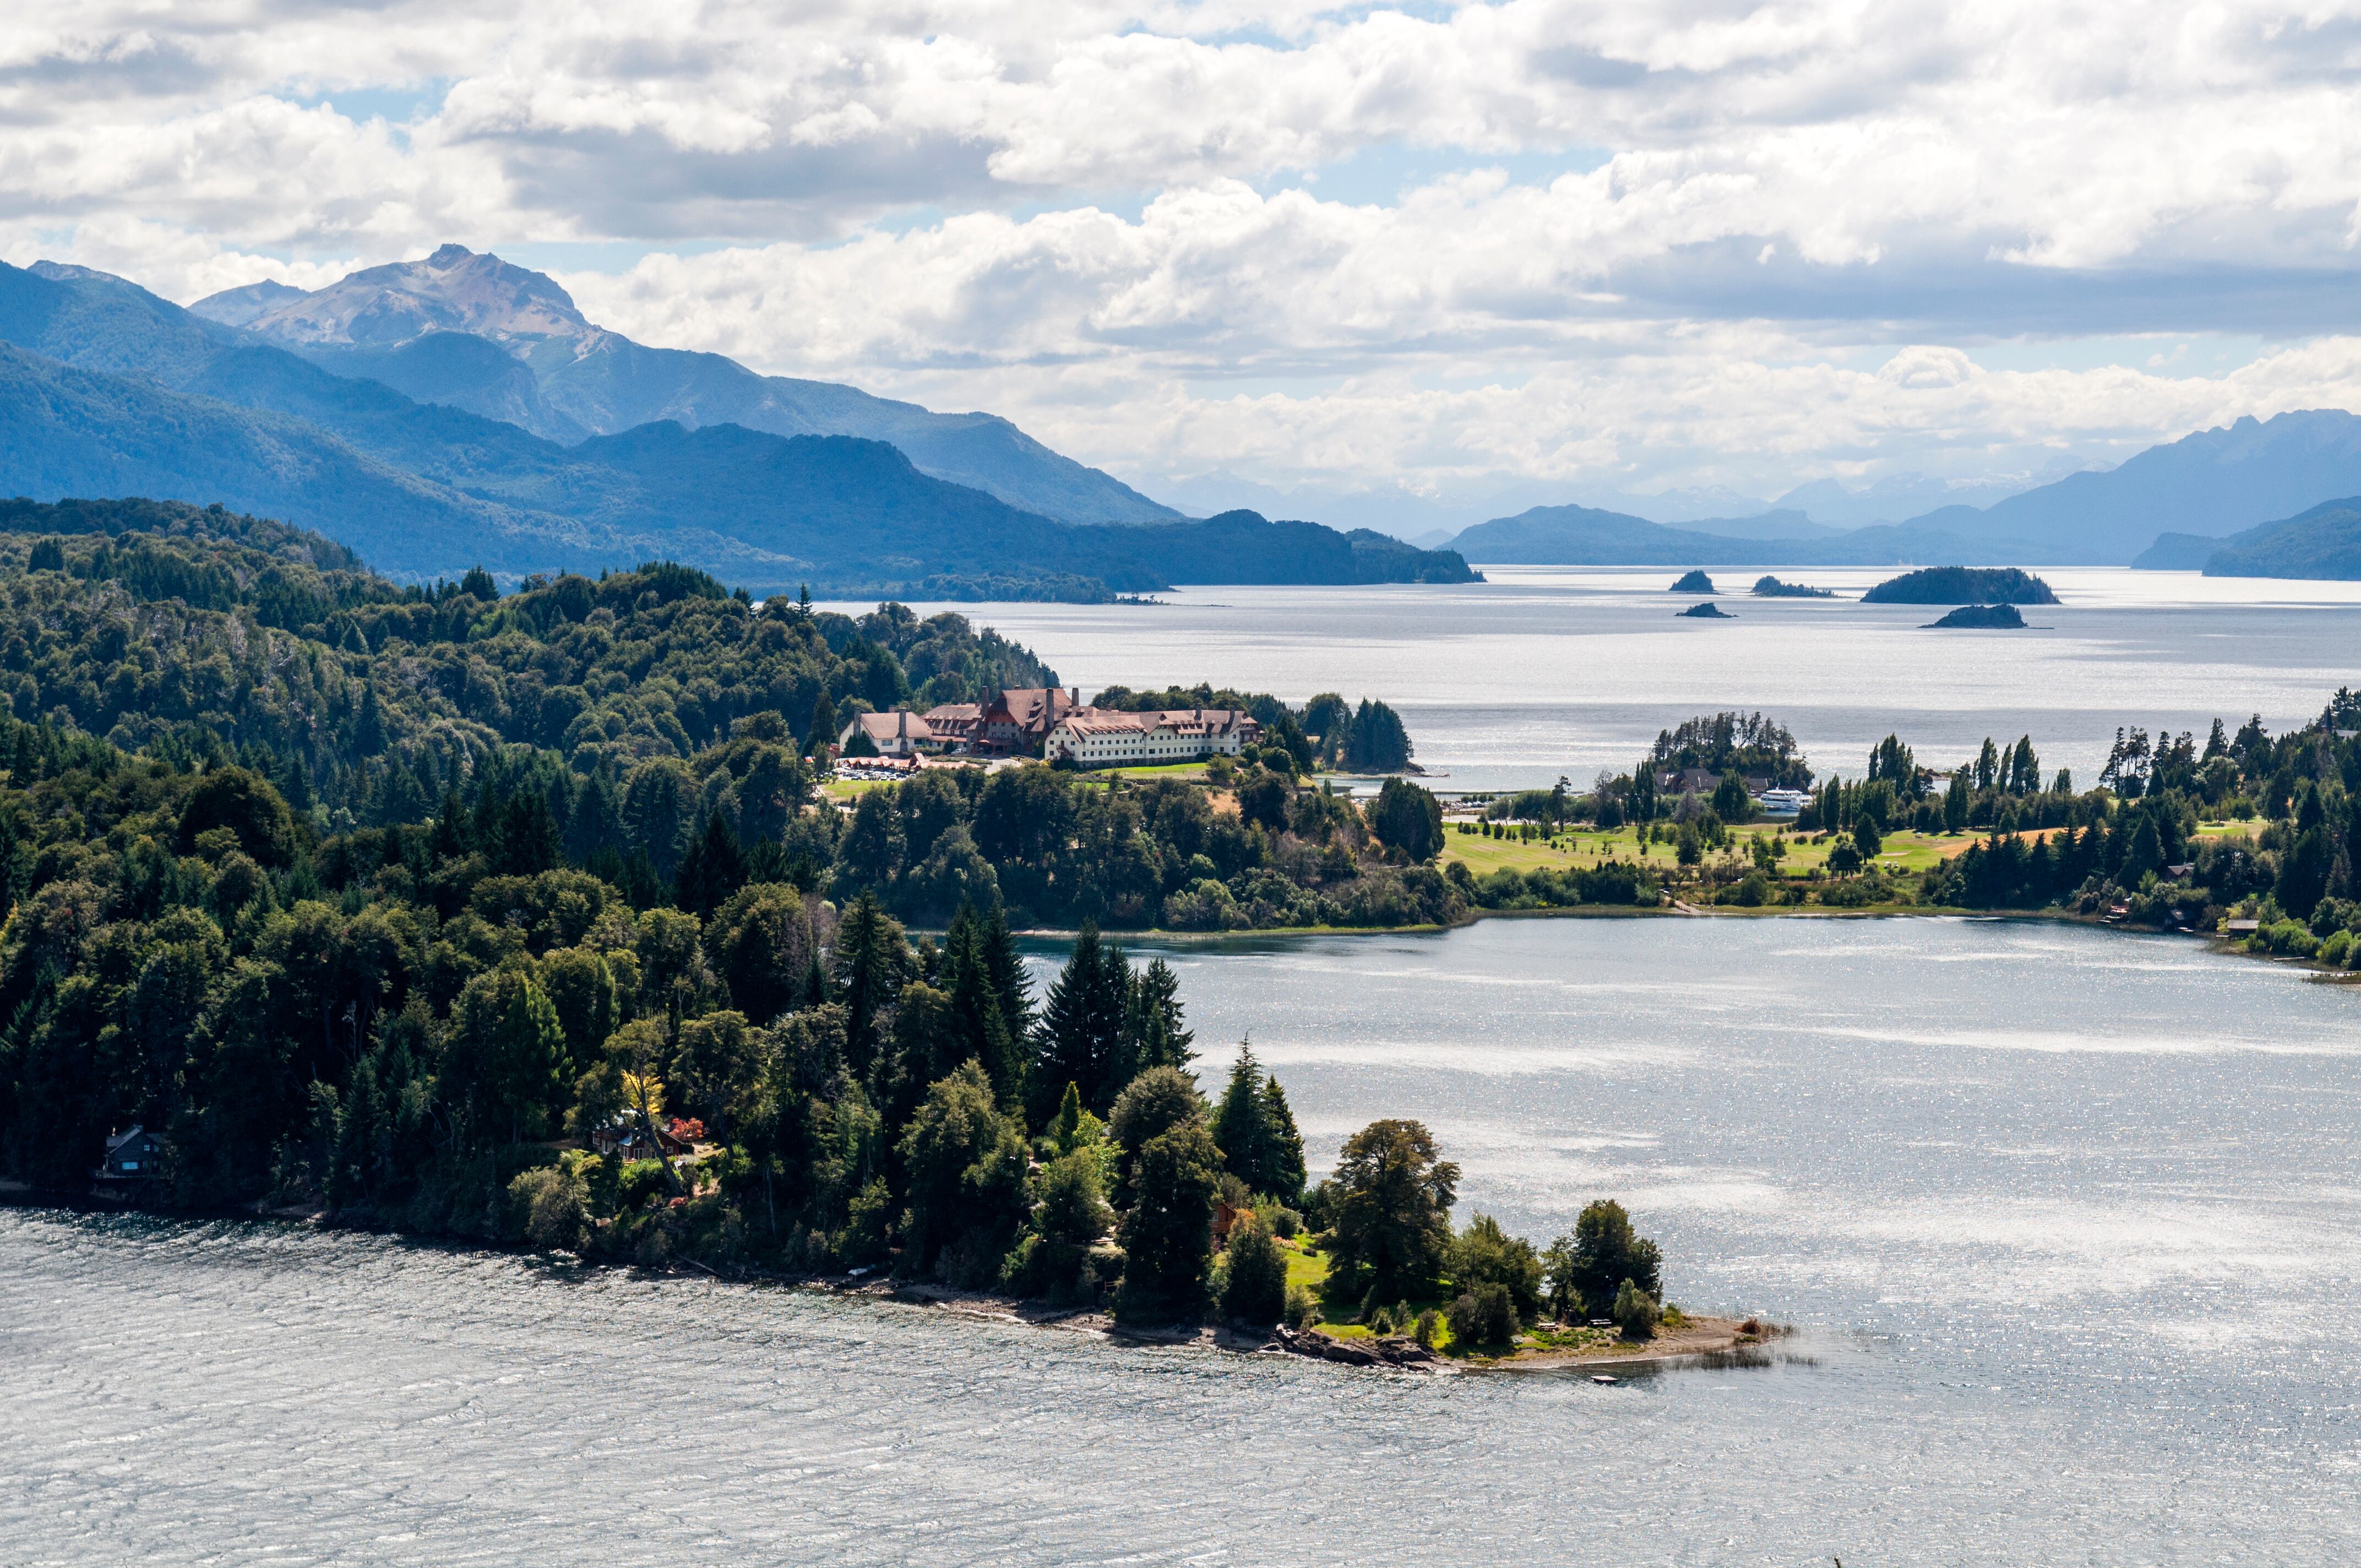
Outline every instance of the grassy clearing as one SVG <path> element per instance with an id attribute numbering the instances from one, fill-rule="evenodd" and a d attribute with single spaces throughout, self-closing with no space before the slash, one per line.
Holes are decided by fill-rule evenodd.
<path id="1" fill-rule="evenodd" d="M 830 779 L 821 785 L 821 792 L 833 800 L 840 802 L 850 802 L 867 791 L 891 786 L 894 781 Z"/>
<path id="2" fill-rule="evenodd" d="M 1573 828 L 1549 839 L 1533 840 L 1494 839 L 1459 832 L 1455 825 L 1446 828 L 1443 862 L 1462 861 L 1478 878 L 1502 869 L 1528 872 L 1538 868 L 1557 871 L 1592 867 L 1609 861 L 1620 861 L 1670 874 L 1677 866 L 1675 846 L 1663 842 L 1642 844 L 1637 828 L 1626 828 L 1607 832 Z M 1931 869 L 1942 860 L 1964 851 L 1978 835 L 1928 835 L 1905 830 L 1887 837 L 1877 864 L 1889 871 L 1916 872 Z M 1824 868 L 1835 843 L 1803 841 L 1788 836 L 1779 871 L 1788 877 Z M 1733 857 L 1741 865 L 1751 864 L 1752 842 L 1785 836 L 1784 824 L 1757 824 L 1730 829 L 1729 848 L 1708 857 L 1708 864 Z"/>
<path id="3" fill-rule="evenodd" d="M 1093 770 L 1091 776 L 1094 778 L 1150 779 L 1159 778 L 1201 778 L 1206 772 L 1206 763 L 1200 761 L 1180 763 L 1126 766 Z"/>

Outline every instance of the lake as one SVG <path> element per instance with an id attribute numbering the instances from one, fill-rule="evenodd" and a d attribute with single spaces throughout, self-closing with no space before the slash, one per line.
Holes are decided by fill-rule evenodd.
<path id="1" fill-rule="evenodd" d="M 1546 1241 L 1593 1195 L 1618 1196 L 1665 1248 L 1668 1293 L 1687 1307 L 1769 1313 L 1802 1331 L 1767 1367 L 1675 1371 L 1608 1388 L 1558 1375 L 1419 1379 L 946 1320 L 927 1310 L 272 1226 L 0 1211 L 0 1346 L 10 1398 L 0 1521 L 8 1563 L 2350 1563 L 2361 1549 L 2361 1362 L 2353 1346 L 2361 1202 L 2353 1163 L 2361 998 L 2183 940 L 2019 921 L 1784 919 L 1491 920 L 1447 934 L 1170 947 L 1210 1076 L 1246 1032 L 1291 1097 L 1316 1160 L 1374 1116 L 1422 1117 L 1464 1169 L 1461 1205 Z"/>
<path id="2" fill-rule="evenodd" d="M 2118 726 L 2193 730 L 2201 743 L 2216 716 L 2232 727 L 2258 712 L 2274 732 L 2317 717 L 2337 686 L 2361 682 L 2361 583 L 2314 583 L 2096 568 L 2044 569 L 2062 605 L 2027 609 L 2026 631 L 1924 631 L 1939 608 L 1861 605 L 1858 595 L 1896 568 L 1775 569 L 1782 578 L 1839 589 L 1840 599 L 1754 599 L 1745 592 L 1758 570 L 1715 571 L 1730 621 L 1676 619 L 1697 598 L 1666 593 L 1673 569 L 1487 566 L 1484 585 L 1184 589 L 1151 606 L 944 605 L 1026 643 L 1086 696 L 1108 685 L 1208 681 L 1301 702 L 1321 690 L 1386 699 L 1405 716 L 1422 764 L 1459 790 L 1550 785 L 1562 773 L 1584 787 L 1602 767 L 1625 773 L 1660 730 L 1691 714 L 1723 707 L 1763 711 L 1788 725 L 1817 768 L 1860 777 L 1869 747 L 1898 732 L 1926 764 L 1945 769 L 1972 756 L 1987 735 L 2004 744 L 2029 733 L 2048 772 L 2070 766 L 2084 787 L 2095 782 Z"/>

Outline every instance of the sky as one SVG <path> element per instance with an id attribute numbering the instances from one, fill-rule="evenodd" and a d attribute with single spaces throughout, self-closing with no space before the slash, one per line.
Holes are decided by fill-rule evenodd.
<path id="1" fill-rule="evenodd" d="M 593 320 L 648 344 L 723 352 L 763 371 L 840 380 L 942 409 L 986 409 L 1156 495 L 1221 474 L 1288 491 L 1462 499 L 1504 491 L 1576 498 L 1709 488 L 1764 498 L 1823 477 L 1854 488 L 1903 473 L 1967 483 L 2103 463 L 2243 414 L 2361 404 L 2361 5 L 2280 4 L 1846 3 L 1094 4 L 1088 0 L 500 5 L 438 0 L 81 0 L 15 13 L 0 36 L 0 258 L 67 260 L 122 274 L 179 302 L 265 278 L 307 287 L 453 241 L 553 272 Z"/>

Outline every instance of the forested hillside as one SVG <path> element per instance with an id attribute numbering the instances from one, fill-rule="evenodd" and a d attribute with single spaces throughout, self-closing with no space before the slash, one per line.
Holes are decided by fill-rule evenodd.
<path id="1" fill-rule="evenodd" d="M 877 1259 L 897 1245 L 917 1270 L 1025 1288 L 1074 1290 L 1105 1213 L 1092 1157 L 1067 1171 L 1079 1212 L 1026 1240 L 1028 1129 L 1047 1129 L 1052 1160 L 1099 1146 L 1129 1157 L 1201 1113 L 1184 1079 L 1155 1079 L 1126 1123 L 1120 1096 L 1144 1072 L 1186 1060 L 1189 1036 L 1170 974 L 1086 941 L 1058 992 L 1034 999 L 1010 933 L 1026 923 L 1236 927 L 1450 920 L 1466 909 L 1460 887 L 1434 872 L 1432 797 L 1400 784 L 1376 812 L 1295 782 L 1314 744 L 1271 698 L 1274 740 L 1212 789 L 1171 781 L 1123 788 L 1038 765 L 929 772 L 844 806 L 818 787 L 801 741 L 864 704 L 950 699 L 1056 679 L 1027 652 L 951 614 L 921 620 L 896 604 L 858 619 L 750 599 L 682 566 L 540 581 L 503 597 L 478 573 L 426 589 L 390 584 L 329 542 L 270 522 L 170 504 L 0 506 L 0 1166 L 14 1181 L 79 1191 L 115 1131 L 139 1124 L 164 1140 L 137 1195 L 170 1206 L 286 1201 L 412 1228 L 602 1247 L 602 1255 Z M 717 1147 L 689 1191 L 651 1151 L 673 1136 Z M 1282 1098 L 1271 1114 L 1232 1138 L 1292 1137 Z M 603 1160 L 550 1140 L 626 1141 Z"/>

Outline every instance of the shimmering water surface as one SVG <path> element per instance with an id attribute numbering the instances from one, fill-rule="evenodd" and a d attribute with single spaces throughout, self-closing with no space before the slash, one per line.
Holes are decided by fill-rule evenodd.
<path id="1" fill-rule="evenodd" d="M 2178 940 L 2000 921 L 1491 921 L 1451 934 L 1171 950 L 1208 1058 L 1250 1028 L 1323 1159 L 1345 1131 L 1381 1113 L 1423 1117 L 1466 1168 L 1462 1203 L 1545 1238 L 1593 1194 L 1620 1196 L 1664 1245 L 1675 1299 L 1797 1322 L 1796 1360 L 1600 1387 L 1565 1376 L 1499 1376 L 1427 1381 L 946 1320 L 927 1310 L 280 1228 L 0 1212 L 0 1340 L 11 1440 L 0 1449 L 0 1561 L 38 1563 L 2338 1563 L 2361 1556 L 2361 1372 L 2353 1345 L 2361 1214 L 2353 1156 L 2361 998 Z"/>
<path id="2" fill-rule="evenodd" d="M 1849 597 L 1832 600 L 1752 598 L 1754 568 L 1714 571 L 1730 621 L 1676 619 L 1694 598 L 1668 595 L 1672 570 L 1488 566 L 1485 585 L 1347 588 L 1190 588 L 1156 606 L 949 605 L 1031 646 L 1068 682 L 1087 689 L 1206 680 L 1301 701 L 1323 690 L 1384 698 L 1403 711 L 1422 764 L 1466 790 L 1551 784 L 1563 773 L 1584 785 L 1603 766 L 1623 771 L 1665 725 L 1717 707 L 1764 711 L 1788 724 L 1817 765 L 1858 777 L 1869 747 L 1897 731 L 1927 763 L 1946 767 L 1972 755 L 1983 738 L 2031 735 L 2048 770 L 2066 765 L 2092 783 L 2119 724 L 2205 733 L 2212 720 L 2260 713 L 2273 730 L 2318 716 L 2329 693 L 2361 677 L 2361 583 L 2310 583 L 2095 568 L 2043 569 L 2064 604 L 2026 609 L 2029 630 L 2007 632 L 1925 631 L 1939 608 L 1861 605 L 1857 595 L 1894 570 L 1778 568 L 1782 578 L 1837 588 Z"/>

